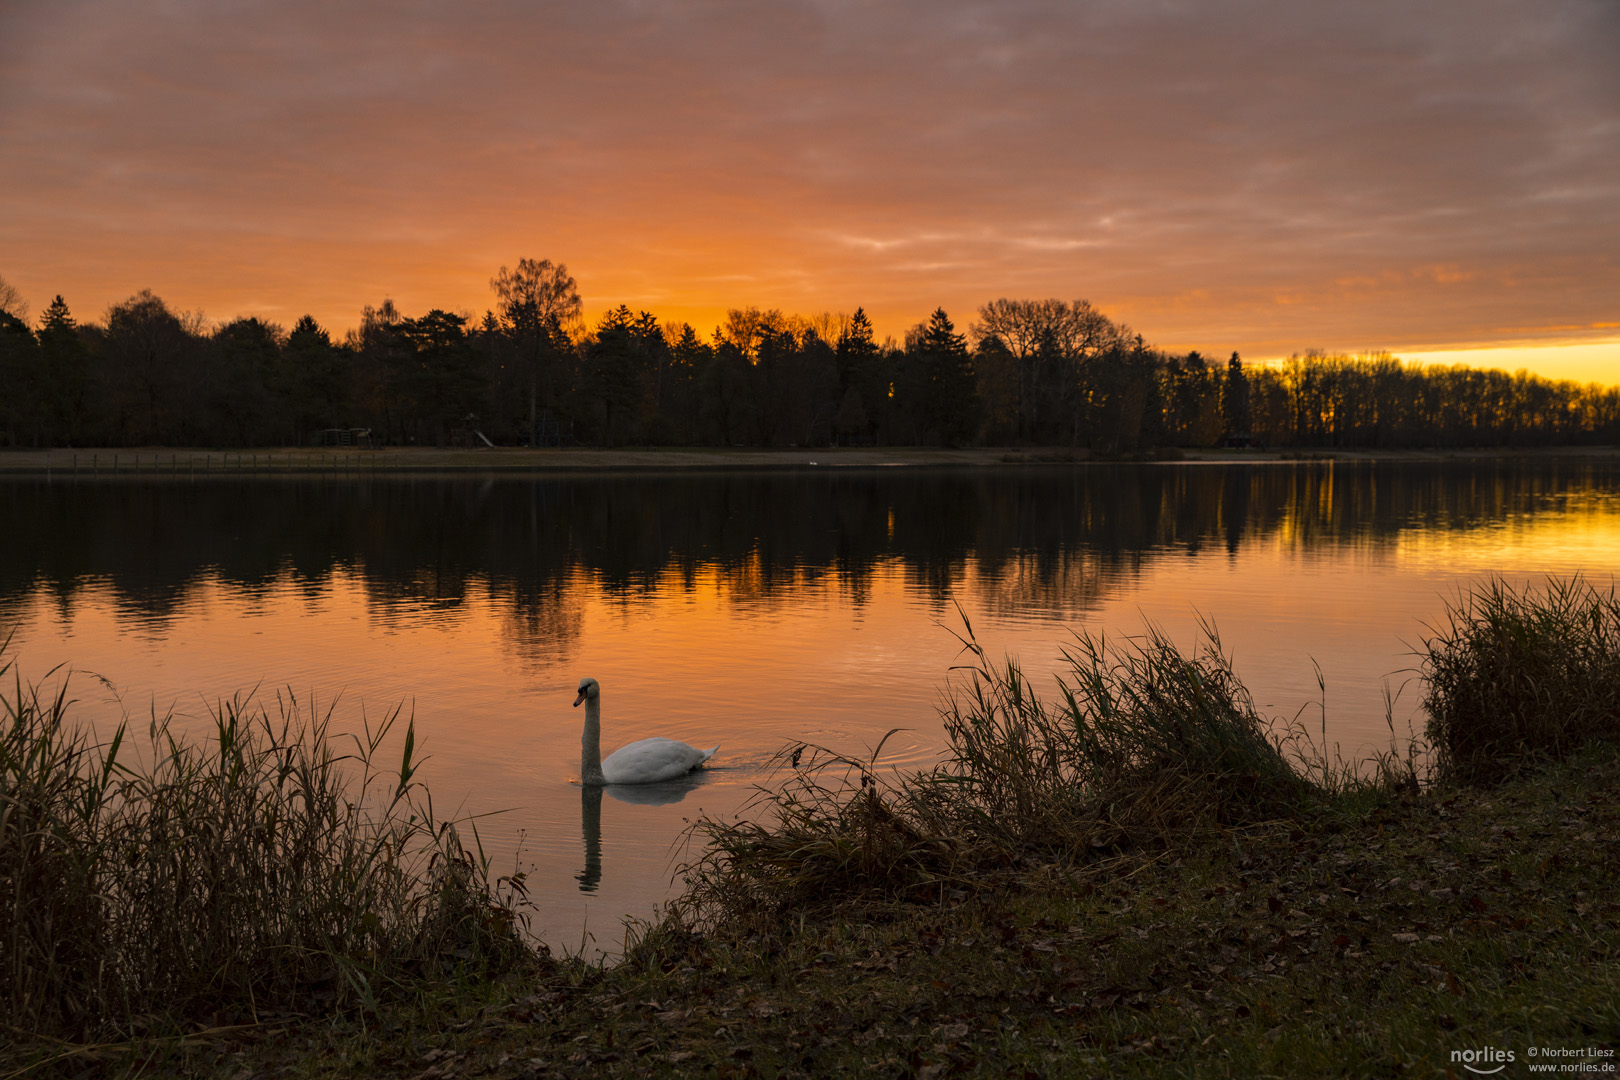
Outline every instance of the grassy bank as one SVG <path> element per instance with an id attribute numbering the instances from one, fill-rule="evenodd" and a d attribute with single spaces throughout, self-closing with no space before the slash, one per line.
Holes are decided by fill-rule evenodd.
<path id="1" fill-rule="evenodd" d="M 1520 1076 L 1530 1048 L 1614 1048 L 1620 1041 L 1620 763 L 1614 714 L 1600 711 L 1546 739 L 1523 717 L 1549 690 L 1539 654 L 1545 635 L 1586 626 L 1613 596 L 1569 582 L 1547 593 L 1507 594 L 1497 586 L 1461 600 L 1425 655 L 1434 755 L 1395 752 L 1359 771 L 1329 760 L 1298 731 L 1275 733 L 1257 713 L 1214 638 L 1190 655 L 1156 635 L 1115 643 L 1079 638 L 1060 687 L 1037 694 L 1014 665 L 973 652 L 945 715 L 952 753 L 937 769 L 886 784 L 868 762 L 801 746 L 783 753 L 782 782 L 762 797 L 752 823 L 700 822 L 709 843 L 670 919 L 643 930 L 620 965 L 606 970 L 568 960 L 442 965 L 404 980 L 387 1000 L 313 1002 L 227 1030 L 127 1039 L 112 1046 L 19 1038 L 5 1059 L 33 1075 L 103 1071 L 231 1077 L 283 1076 L 822 1075 L 1466 1076 L 1453 1052 L 1514 1049 Z M 1471 721 L 1499 733 L 1488 772 L 1458 734 L 1463 707 L 1495 700 L 1500 707 Z M 1563 664 L 1564 700 L 1596 701 L 1606 667 Z M 1543 631 L 1523 638 L 1486 632 L 1505 604 Z M 506 910 L 478 892 L 474 911 Z M 432 896 L 432 874 L 414 887 Z"/>
<path id="2" fill-rule="evenodd" d="M 667 927 L 648 935 L 616 969 L 562 963 L 542 977 L 463 986 L 363 1026 L 357 1021 L 270 1027 L 165 1050 L 160 1070 L 221 1077 L 731 1076 L 1465 1076 L 1450 1053 L 1473 1048 L 1570 1047 L 1620 1043 L 1620 921 L 1613 850 L 1620 833 L 1620 760 L 1603 751 L 1532 772 L 1495 791 L 1471 788 L 1328 807 L 1290 823 L 1241 830 L 1205 853 L 1100 860 L 1082 869 L 1051 864 L 1009 868 L 930 902 L 869 903 L 829 918 L 786 919 L 773 931 L 719 927 L 703 936 Z"/>
<path id="3" fill-rule="evenodd" d="M 747 448 L 479 448 L 391 447 L 378 449 L 274 447 L 224 451 L 151 447 L 144 448 L 14 451 L 0 452 L 0 475 L 48 475 L 53 478 L 179 478 L 193 480 L 269 477 L 328 476 L 359 478 L 438 473 L 510 474 L 660 470 L 791 469 L 827 466 L 978 466 L 1025 462 L 1029 456 L 996 448 L 945 449 L 928 447 L 781 449 Z M 1074 461 L 1074 452 L 1064 451 L 1061 460 Z"/>
<path id="4" fill-rule="evenodd" d="M 1543 771 L 1538 782 L 1495 793 L 1378 802 L 1352 823 L 1336 813 L 1237 834 L 1218 852 L 1161 859 L 1104 861 L 1080 871 L 1046 865 L 1005 873 L 933 904 L 869 908 L 768 932 L 653 935 L 622 968 L 599 976 L 577 973 L 534 988 L 507 1006 L 466 1014 L 467 1031 L 441 1030 L 412 1052 L 399 1043 L 335 1044 L 368 1067 L 408 1072 L 438 1061 L 463 1075 L 592 1072 L 613 1076 L 676 1075 L 711 1067 L 718 1075 L 861 1075 L 875 1061 L 879 1075 L 1385 1076 L 1446 1074 L 1453 1048 L 1611 1045 L 1620 1039 L 1620 985 L 1611 847 L 1617 830 L 1613 758 Z M 331 1060 L 310 1074 L 341 1072 Z"/>
<path id="5" fill-rule="evenodd" d="M 281 447 L 222 450 L 157 447 L 13 450 L 0 451 L 0 476 L 47 476 L 57 478 L 178 478 L 197 480 L 266 477 L 327 476 L 357 478 L 439 473 L 504 474 L 682 470 L 760 470 L 835 467 L 977 467 L 1019 465 L 1117 464 L 1121 458 L 1097 457 L 1082 449 L 1025 447 L 720 448 L 689 447 L 553 448 L 500 447 L 480 448 L 391 447 L 380 449 Z M 1314 461 L 1401 461 L 1422 462 L 1513 459 L 1611 459 L 1620 455 L 1620 447 L 1571 447 L 1457 450 L 1388 450 L 1348 449 L 1297 451 L 1191 449 L 1137 454 L 1127 460 L 1247 463 Z"/>

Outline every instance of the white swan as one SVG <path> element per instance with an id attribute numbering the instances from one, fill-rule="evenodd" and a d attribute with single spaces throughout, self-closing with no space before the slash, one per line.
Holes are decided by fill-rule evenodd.
<path id="1" fill-rule="evenodd" d="M 594 678 L 583 678 L 574 705 L 587 704 L 582 740 L 581 782 L 585 785 L 626 784 L 650 784 L 674 779 L 701 766 L 717 752 L 718 746 L 705 751 L 683 743 L 660 737 L 648 738 L 623 746 L 603 761 L 600 755 L 600 686 Z"/>

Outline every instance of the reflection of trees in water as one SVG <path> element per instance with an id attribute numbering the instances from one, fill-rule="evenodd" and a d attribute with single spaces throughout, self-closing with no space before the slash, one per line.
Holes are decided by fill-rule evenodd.
<path id="1" fill-rule="evenodd" d="M 20 626 L 36 598 L 35 589 L 29 588 L 12 592 L 0 593 L 0 643 L 4 643 L 15 627 Z M 63 611 L 66 605 L 58 604 L 59 611 Z"/>
<path id="2" fill-rule="evenodd" d="M 513 581 L 504 596 L 498 596 L 502 627 L 501 639 L 510 653 L 531 670 L 546 668 L 567 658 L 583 630 L 585 602 L 583 585 L 570 576 L 541 581 Z"/>
<path id="3" fill-rule="evenodd" d="M 1133 560 L 1129 568 L 1106 564 L 1092 551 L 1080 550 L 1053 557 L 1029 555 L 1005 560 L 991 573 L 980 572 L 976 598 L 989 612 L 1000 615 L 1035 612 L 1066 618 L 1097 608 L 1121 580 L 1131 578 L 1140 568 L 1139 561 Z"/>
<path id="4" fill-rule="evenodd" d="M 257 482 L 55 481 L 33 478 L 0 484 L 7 539 L 0 552 L 0 613 L 48 590 L 69 607 L 90 582 L 107 582 L 124 617 L 151 626 L 177 614 L 198 584 L 212 578 L 256 596 L 291 582 L 306 596 L 319 596 L 338 572 L 361 576 L 378 619 L 465 609 L 469 597 L 491 596 L 518 654 L 540 663 L 566 654 L 580 633 L 590 590 L 630 601 L 713 582 L 725 603 L 774 606 L 832 581 L 859 606 L 879 574 L 895 568 L 924 595 L 941 604 L 971 576 L 995 607 L 1055 612 L 1085 609 L 1164 552 L 1235 551 L 1264 537 L 1299 547 L 1385 545 L 1412 529 L 1456 530 L 1563 507 L 1615 489 L 1620 469 L 1606 461 L 1506 460 L 1430 464 L 1304 463 L 1243 466 L 1130 466 L 778 473 L 672 473 L 493 480 L 443 477 L 354 482 L 294 479 Z"/>

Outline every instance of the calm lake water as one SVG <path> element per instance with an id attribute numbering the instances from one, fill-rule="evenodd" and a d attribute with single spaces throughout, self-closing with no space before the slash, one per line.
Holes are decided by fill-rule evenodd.
<path id="1" fill-rule="evenodd" d="M 1212 618 L 1263 713 L 1321 728 L 1324 675 L 1327 737 L 1354 759 L 1389 744 L 1383 690 L 1400 691 L 1426 629 L 1461 590 L 1494 574 L 1518 583 L 1579 572 L 1606 586 L 1620 566 L 1620 467 L 1613 462 L 1539 460 L 1433 464 L 1285 463 L 552 476 L 163 482 L 23 479 L 1 482 L 0 618 L 28 675 L 69 664 L 82 715 L 107 731 L 120 714 L 168 710 L 203 731 L 210 702 L 255 688 L 337 700 L 338 725 L 353 728 L 403 702 L 413 712 L 437 809 L 480 815 L 485 846 L 529 870 L 539 929 L 555 947 L 614 950 L 626 915 L 648 917 L 671 893 L 676 841 L 693 816 L 732 814 L 769 775 L 772 754 L 797 739 L 860 755 L 896 726 L 882 759 L 899 767 L 928 764 L 942 745 L 936 705 L 958 651 L 959 603 L 991 654 L 1013 654 L 1043 687 L 1075 628 L 1134 635 L 1150 620 L 1190 648 L 1200 614 Z M 582 675 L 602 682 L 604 749 L 653 734 L 721 748 L 711 770 L 676 790 L 609 789 L 598 808 L 577 785 L 581 713 L 570 706 Z M 1418 696 L 1415 680 L 1396 700 L 1396 732 L 1405 736 Z"/>

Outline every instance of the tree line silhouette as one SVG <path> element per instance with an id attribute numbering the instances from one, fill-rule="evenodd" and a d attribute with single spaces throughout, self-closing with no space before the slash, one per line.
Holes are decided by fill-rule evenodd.
<path id="1" fill-rule="evenodd" d="M 58 295 L 32 327 L 15 291 L 0 283 L 0 444 L 14 447 L 167 445 L 222 446 L 310 445 L 339 430 L 368 429 L 375 444 L 444 445 L 486 439 L 498 444 L 826 446 L 831 445 L 997 445 L 1075 448 L 1115 456 L 1165 447 L 1254 446 L 1282 448 L 1572 445 L 1620 442 L 1620 389 L 1495 370 L 1405 364 L 1390 356 L 1300 355 L 1274 366 L 1158 350 L 1084 301 L 999 299 L 982 305 L 962 332 L 942 308 L 897 341 L 877 339 L 866 313 L 807 317 L 751 307 L 731 310 L 710 336 L 621 304 L 587 327 L 575 281 L 561 264 L 524 259 L 491 279 L 496 304 L 481 317 L 439 309 L 408 317 L 390 300 L 363 310 L 359 327 L 338 342 L 308 314 L 288 329 L 252 316 L 212 327 L 145 290 L 109 308 L 101 322 L 79 322 Z"/>

